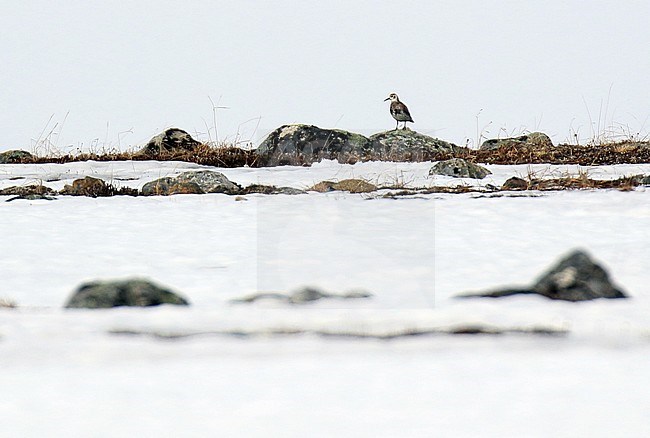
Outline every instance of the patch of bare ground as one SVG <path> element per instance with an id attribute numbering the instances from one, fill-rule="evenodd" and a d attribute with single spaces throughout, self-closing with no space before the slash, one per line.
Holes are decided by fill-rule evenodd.
<path id="1" fill-rule="evenodd" d="M 588 166 L 595 165 L 631 164 L 650 163 L 650 142 L 622 141 L 618 142 L 589 146 L 582 146 L 563 144 L 556 146 L 524 146 L 506 143 L 497 149 L 489 150 L 483 150 L 463 149 L 456 155 L 469 161 L 490 164 L 512 165 L 517 164 L 576 164 Z"/>
<path id="2" fill-rule="evenodd" d="M 258 158 L 254 150 L 242 149 L 234 146 L 218 147 L 205 144 L 201 144 L 193 150 L 181 150 L 169 152 L 163 150 L 157 153 L 137 152 L 119 152 L 103 154 L 91 153 L 71 154 L 44 157 L 30 156 L 25 157 L 16 162 L 22 164 L 40 164 L 51 163 L 62 164 L 71 162 L 96 161 L 144 161 L 148 160 L 165 161 L 179 161 L 190 162 L 202 165 L 229 168 L 248 166 L 253 167 L 258 167 Z"/>

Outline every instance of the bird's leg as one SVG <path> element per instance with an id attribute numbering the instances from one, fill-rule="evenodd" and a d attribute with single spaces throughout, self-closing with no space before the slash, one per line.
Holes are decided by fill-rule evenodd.
<path id="1" fill-rule="evenodd" d="M 395 130 L 398 130 L 399 126 L 399 121 L 396 121 L 396 126 Z"/>

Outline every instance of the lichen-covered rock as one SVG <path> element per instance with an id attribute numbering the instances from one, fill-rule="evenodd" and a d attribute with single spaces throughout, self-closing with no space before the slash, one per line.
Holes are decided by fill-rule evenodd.
<path id="1" fill-rule="evenodd" d="M 146 196 L 155 195 L 162 195 L 185 194 L 218 193 L 237 194 L 241 192 L 241 187 L 237 184 L 232 182 L 220 172 L 208 171 L 187 171 L 175 177 L 166 177 L 160 178 L 145 184 L 141 189 L 141 193 Z"/>
<path id="2" fill-rule="evenodd" d="M 378 188 L 374 185 L 362 179 L 346 179 L 338 182 L 330 181 L 323 181 L 316 184 L 309 189 L 310 190 L 320 192 L 322 193 L 332 191 L 347 191 L 351 193 L 364 193 L 376 191 Z"/>
<path id="3" fill-rule="evenodd" d="M 502 147 L 507 147 L 520 148 L 524 147 L 545 148 L 553 147 L 553 144 L 550 138 L 546 134 L 539 132 L 534 132 L 529 134 L 516 137 L 500 139 L 490 139 L 483 142 L 480 147 L 480 150 L 491 150 L 498 149 Z"/>
<path id="4" fill-rule="evenodd" d="M 602 298 L 615 299 L 627 297 L 623 291 L 614 286 L 604 268 L 592 260 L 586 252 L 579 250 L 575 250 L 561 259 L 557 264 L 544 274 L 529 288 L 511 288 L 485 292 L 469 294 L 460 296 L 465 298 L 480 297 L 497 298 L 520 294 L 538 294 L 554 300 L 562 300 L 575 302 Z"/>
<path id="5" fill-rule="evenodd" d="M 430 170 L 428 175 L 440 175 L 458 178 L 463 178 L 482 179 L 492 173 L 486 168 L 459 158 L 455 158 L 453 159 L 446 160 L 436 163 Z"/>
<path id="6" fill-rule="evenodd" d="M 109 308 L 121 306 L 134 306 L 138 307 L 155 306 L 163 304 L 186 305 L 190 304 L 183 298 L 169 290 L 156 285 L 146 280 L 138 279 L 92 282 L 81 285 L 77 291 L 73 294 L 65 305 L 66 308 Z"/>
<path id="7" fill-rule="evenodd" d="M 335 159 L 342 163 L 354 163 L 371 152 L 371 143 L 368 138 L 362 135 L 341 130 L 320 128 L 312 125 L 295 124 L 282 126 L 269 134 L 256 150 L 261 166 L 296 165 L 310 164 L 325 159 Z"/>
<path id="8" fill-rule="evenodd" d="M 183 130 L 178 128 L 169 128 L 154 137 L 139 151 L 139 155 L 154 157 L 162 155 L 171 155 L 179 153 L 186 153 L 194 150 L 202 144 L 193 138 L 190 134 Z"/>
<path id="9" fill-rule="evenodd" d="M 11 151 L 0 152 L 0 164 L 17 164 L 25 162 L 30 162 L 35 157 L 30 153 L 23 150 L 9 150 Z"/>
<path id="10" fill-rule="evenodd" d="M 458 153 L 463 149 L 451 143 L 409 130 L 393 130 L 374 134 L 369 138 L 372 143 L 372 149 L 374 154 L 381 160 L 397 161 L 412 161 L 417 162 L 421 161 L 434 160 L 436 156 Z"/>
<path id="11" fill-rule="evenodd" d="M 72 185 L 65 185 L 63 189 L 60 193 L 63 195 L 99 197 L 100 196 L 108 196 L 110 191 L 108 187 L 104 181 L 100 179 L 88 176 L 81 179 L 77 179 L 73 181 Z"/>
<path id="12" fill-rule="evenodd" d="M 206 170 L 201 171 L 190 171 L 182 173 L 175 178 L 180 182 L 196 183 L 204 193 L 226 193 L 230 194 L 239 193 L 241 189 L 239 185 L 229 180 L 226 176 L 219 172 Z"/>

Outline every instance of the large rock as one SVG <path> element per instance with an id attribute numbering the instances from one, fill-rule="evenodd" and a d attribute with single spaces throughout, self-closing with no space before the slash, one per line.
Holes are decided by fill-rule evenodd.
<path id="1" fill-rule="evenodd" d="M 256 150 L 261 166 L 296 165 L 310 164 L 325 159 L 335 159 L 342 163 L 355 162 L 370 154 L 372 150 L 370 140 L 362 135 L 335 129 L 324 129 L 311 125 L 294 124 L 282 126 L 269 134 Z"/>
<path id="2" fill-rule="evenodd" d="M 435 164 L 429 171 L 429 175 L 440 175 L 458 178 L 463 178 L 482 179 L 491 173 L 488 169 L 476 164 L 468 162 L 466 160 L 458 158 L 441 161 Z"/>
<path id="3" fill-rule="evenodd" d="M 142 188 L 141 193 L 146 196 L 156 195 L 191 194 L 216 193 L 237 194 L 241 192 L 241 187 L 237 184 L 232 182 L 220 172 L 210 171 L 190 171 L 182 173 L 175 177 L 163 177 L 145 184 Z"/>
<path id="4" fill-rule="evenodd" d="M 155 306 L 163 304 L 188 305 L 187 301 L 170 290 L 160 287 L 146 280 L 138 279 L 84 283 L 72 296 L 65 305 L 66 308 L 109 308 L 121 306 L 134 306 L 138 307 Z"/>
<path id="5" fill-rule="evenodd" d="M 547 272 L 543 275 L 530 288 L 512 289 L 503 289 L 475 294 L 462 295 L 461 297 L 483 297 L 496 298 L 520 294 L 538 294 L 554 300 L 577 301 L 593 300 L 599 298 L 606 298 L 610 299 L 627 298 L 624 292 L 614 286 L 604 268 L 592 260 L 588 254 L 580 250 L 575 250 L 563 258 Z"/>
<path id="6" fill-rule="evenodd" d="M 452 154 L 463 149 L 450 143 L 408 130 L 396 130 L 379 133 L 368 138 L 362 135 L 341 130 L 324 129 L 311 125 L 298 125 L 284 125 L 271 133 L 256 150 L 260 166 L 295 165 L 310 164 L 325 159 L 333 159 L 343 163 L 354 163 L 358 161 L 376 160 L 395 161 L 422 161 L 435 159 L 442 154 Z"/>
<path id="7" fill-rule="evenodd" d="M 0 153 L 0 164 L 9 164 L 29 162 L 33 160 L 34 156 L 30 153 L 26 151 L 22 150 L 11 150 Z"/>
<path id="8" fill-rule="evenodd" d="M 155 157 L 162 155 L 169 155 L 182 154 L 193 151 L 202 144 L 190 136 L 190 134 L 183 130 L 178 128 L 169 128 L 155 136 L 140 150 L 138 154 L 146 156 Z"/>
<path id="9" fill-rule="evenodd" d="M 379 159 L 389 161 L 434 161 L 441 156 L 452 155 L 465 149 L 448 142 L 409 130 L 392 130 L 375 134 L 370 137 L 373 147 L 374 152 Z"/>
<path id="10" fill-rule="evenodd" d="M 546 134 L 539 132 L 534 132 L 529 134 L 516 137 L 500 139 L 490 139 L 483 142 L 480 147 L 480 150 L 494 150 L 502 147 L 513 148 L 522 148 L 529 147 L 542 149 L 545 148 L 553 147 L 553 144 L 551 140 Z"/>

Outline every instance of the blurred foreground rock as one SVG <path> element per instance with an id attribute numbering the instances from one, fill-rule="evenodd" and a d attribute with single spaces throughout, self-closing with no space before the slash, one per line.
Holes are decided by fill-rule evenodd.
<path id="1" fill-rule="evenodd" d="M 593 261 L 585 251 L 575 250 L 562 259 L 529 288 L 513 289 L 503 289 L 479 293 L 473 293 L 459 296 L 459 298 L 472 298 L 481 297 L 496 298 L 520 294 L 538 294 L 554 300 L 562 300 L 575 302 L 603 298 L 614 299 L 627 298 L 626 294 L 612 284 L 605 269 Z"/>
<path id="2" fill-rule="evenodd" d="M 91 282 L 81 285 L 64 306 L 68 308 L 109 308 L 121 306 L 131 306 L 140 307 L 155 306 L 163 304 L 188 305 L 187 301 L 173 292 L 158 286 L 146 280 L 138 279 L 106 281 Z"/>
<path id="3" fill-rule="evenodd" d="M 268 300 L 291 304 L 304 304 L 324 299 L 359 299 L 373 297 L 370 293 L 360 290 L 354 290 L 340 294 L 330 293 L 317 288 L 308 286 L 297 289 L 288 294 L 276 293 L 259 293 L 230 301 L 236 303 L 251 303 L 262 300 Z"/>

